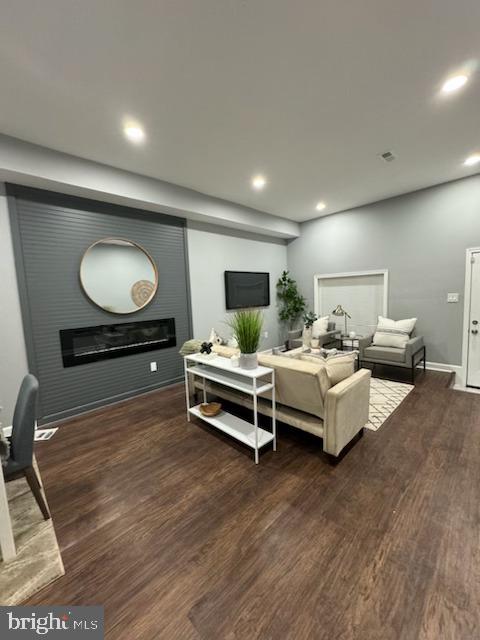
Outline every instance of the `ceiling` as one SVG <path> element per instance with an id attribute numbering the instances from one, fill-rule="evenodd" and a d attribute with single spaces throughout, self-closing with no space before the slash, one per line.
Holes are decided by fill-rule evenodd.
<path id="1" fill-rule="evenodd" d="M 54 149 L 168 181 L 300 222 L 318 216 L 316 202 L 324 200 L 327 214 L 478 172 L 478 167 L 463 167 L 465 156 L 480 150 L 480 68 L 474 72 L 480 57 L 480 3 L 476 0 L 321 0 L 76 0 L 0 1 L 0 132 Z M 468 86 L 448 98 L 438 93 L 445 78 L 467 68 L 472 75 Z M 145 127 L 145 144 L 133 145 L 123 137 L 122 124 L 125 117 L 135 118 Z M 262 192 L 252 190 L 249 179 L 259 172 L 269 179 Z M 393 151 L 397 160 L 387 164 L 377 156 L 387 150 Z"/>

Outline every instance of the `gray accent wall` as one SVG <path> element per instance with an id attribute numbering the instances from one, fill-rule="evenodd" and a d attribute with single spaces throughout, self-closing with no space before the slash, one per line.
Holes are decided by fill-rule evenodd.
<path id="1" fill-rule="evenodd" d="M 15 197 L 9 199 L 12 217 L 13 236 L 16 244 L 17 271 L 20 287 L 30 369 L 40 380 L 40 422 L 48 422 L 122 398 L 180 380 L 183 373 L 183 365 L 176 347 L 90 363 L 70 368 L 63 368 L 58 330 L 78 327 L 174 317 L 178 346 L 191 335 L 191 331 L 184 223 L 179 219 L 62 195 L 14 187 Z M 79 279 L 79 266 L 84 251 L 96 240 L 112 236 L 130 239 L 145 248 L 156 262 L 159 273 L 158 291 L 151 303 L 140 311 L 126 315 L 115 315 L 102 310 L 90 301 L 82 290 Z M 150 373 L 150 361 L 158 362 L 158 372 Z"/>
<path id="2" fill-rule="evenodd" d="M 195 338 L 204 339 L 208 338 L 211 328 L 215 327 L 222 337 L 230 337 L 231 333 L 226 321 L 232 312 L 226 310 L 225 297 L 224 270 L 269 272 L 270 276 L 270 307 L 263 308 L 264 316 L 264 331 L 268 332 L 268 337 L 262 337 L 260 350 L 280 344 L 283 338 L 280 333 L 277 313 L 275 284 L 282 271 L 287 268 L 287 249 L 284 241 L 212 226 L 188 222 L 188 243 L 192 300 L 193 332 Z"/>
<path id="3" fill-rule="evenodd" d="M 470 177 L 303 223 L 300 237 L 288 244 L 288 266 L 313 309 L 313 275 L 319 273 L 323 274 L 365 270 L 389 269 L 389 316 L 396 319 L 418 316 L 417 333 L 425 335 L 427 347 L 427 359 L 432 362 L 460 365 L 462 357 L 462 331 L 466 249 L 480 246 L 480 174 Z M 447 303 L 447 292 L 459 292 L 460 303 Z"/>

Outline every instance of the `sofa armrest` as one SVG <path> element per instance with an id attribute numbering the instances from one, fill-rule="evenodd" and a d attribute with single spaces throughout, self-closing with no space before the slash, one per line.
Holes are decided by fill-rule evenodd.
<path id="1" fill-rule="evenodd" d="M 405 351 L 406 349 L 406 363 L 410 362 L 412 357 L 424 348 L 424 341 L 422 336 L 417 336 L 410 339 L 406 344 Z"/>
<path id="2" fill-rule="evenodd" d="M 364 350 L 368 347 L 372 345 L 373 341 L 373 334 L 366 336 L 358 339 L 359 349 L 359 358 L 360 362 L 363 359 L 364 355 Z"/>
<path id="3" fill-rule="evenodd" d="M 337 457 L 342 450 L 367 423 L 369 416 L 369 405 L 371 372 L 366 369 L 361 369 L 355 373 L 329 389 L 325 398 L 325 409 L 323 451 Z"/>

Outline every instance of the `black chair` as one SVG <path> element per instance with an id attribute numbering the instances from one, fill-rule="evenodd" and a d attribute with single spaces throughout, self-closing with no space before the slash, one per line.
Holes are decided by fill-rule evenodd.
<path id="1" fill-rule="evenodd" d="M 24 475 L 36 500 L 45 520 L 48 520 L 51 516 L 41 490 L 41 485 L 33 465 L 33 449 L 35 426 L 36 407 L 39 385 L 37 379 L 32 374 L 28 374 L 23 379 L 18 396 L 13 417 L 12 432 L 10 442 L 10 456 L 3 470 L 6 482 L 16 479 Z"/>

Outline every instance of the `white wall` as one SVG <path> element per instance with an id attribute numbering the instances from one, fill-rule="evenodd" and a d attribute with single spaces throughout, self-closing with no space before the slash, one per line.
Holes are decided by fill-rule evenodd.
<path id="1" fill-rule="evenodd" d="M 0 404 L 3 408 L 0 418 L 3 427 L 11 425 L 16 398 L 22 378 L 28 371 L 27 361 L 15 269 L 7 202 L 4 190 L 4 186 L 0 183 L 0 298 L 1 302 L 0 311 Z"/>
<path id="2" fill-rule="evenodd" d="M 299 235 L 298 223 L 157 179 L 144 176 L 49 149 L 0 134 L 0 181 L 4 183 L 14 183 L 128 206 L 145 210 L 161 212 L 184 218 L 282 238 L 293 238 Z"/>
<path id="3" fill-rule="evenodd" d="M 195 223 L 188 223 L 188 246 L 193 325 L 194 338 L 207 339 L 211 329 L 215 327 L 222 337 L 229 337 L 231 332 L 225 321 L 229 313 L 225 308 L 224 270 L 253 271 L 270 272 L 270 306 L 264 309 L 264 328 L 268 333 L 268 338 L 262 338 L 261 349 L 279 345 L 282 341 L 277 317 L 276 294 L 276 282 L 283 270 L 287 269 L 287 247 L 282 241 L 230 231 L 209 225 L 202 225 Z"/>

